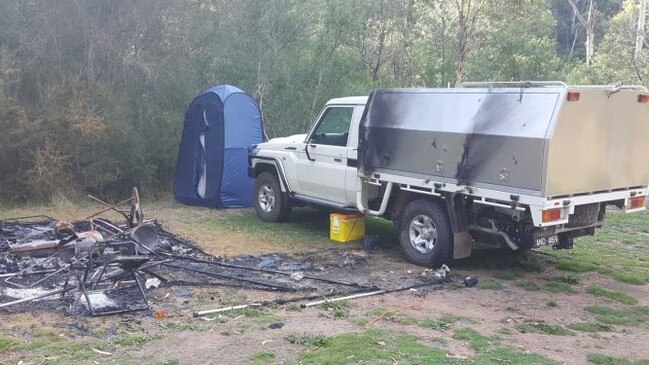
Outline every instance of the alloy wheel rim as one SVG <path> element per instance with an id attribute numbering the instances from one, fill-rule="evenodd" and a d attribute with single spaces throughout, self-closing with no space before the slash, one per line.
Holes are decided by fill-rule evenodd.
<path id="1" fill-rule="evenodd" d="M 419 215 L 412 219 L 409 228 L 409 235 L 410 243 L 418 252 L 426 254 L 432 252 L 437 240 L 437 230 L 435 225 L 431 218 L 426 215 Z"/>

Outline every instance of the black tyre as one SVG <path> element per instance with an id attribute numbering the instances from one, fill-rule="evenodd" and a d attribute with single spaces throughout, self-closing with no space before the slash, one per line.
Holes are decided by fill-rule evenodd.
<path id="1" fill-rule="evenodd" d="M 288 200 L 281 190 L 277 176 L 269 172 L 263 172 L 256 177 L 254 194 L 255 210 L 258 217 L 264 221 L 275 222 L 280 222 L 284 221 L 290 216 L 291 210 Z"/>
<path id="2" fill-rule="evenodd" d="M 452 260 L 453 236 L 447 212 L 443 205 L 429 199 L 421 199 L 410 202 L 404 209 L 399 219 L 399 239 L 403 252 L 410 261 L 418 265 L 429 267 L 437 267 Z"/>

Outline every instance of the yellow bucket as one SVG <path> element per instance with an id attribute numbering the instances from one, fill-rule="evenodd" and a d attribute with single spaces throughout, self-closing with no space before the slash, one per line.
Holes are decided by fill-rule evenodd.
<path id="1" fill-rule="evenodd" d="M 347 242 L 356 241 L 362 239 L 365 234 L 365 224 L 364 215 L 356 213 L 332 213 L 330 216 L 330 240 L 338 242 Z"/>

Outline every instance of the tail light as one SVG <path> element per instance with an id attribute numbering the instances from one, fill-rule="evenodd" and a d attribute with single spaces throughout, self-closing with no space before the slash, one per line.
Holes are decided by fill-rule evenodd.
<path id="1" fill-rule="evenodd" d="M 545 223 L 561 220 L 562 219 L 561 214 L 562 216 L 562 209 L 558 208 L 553 208 L 555 209 L 544 210 L 542 213 L 542 222 Z"/>
<path id="2" fill-rule="evenodd" d="M 639 94 L 637 100 L 641 103 L 648 103 L 649 101 L 649 95 L 645 94 Z"/>
<path id="3" fill-rule="evenodd" d="M 570 101 L 579 101 L 580 97 L 580 92 L 568 92 L 567 95 L 567 100 Z"/>
<path id="4" fill-rule="evenodd" d="M 643 196 L 639 197 L 637 197 L 629 199 L 629 204 L 628 202 L 629 209 L 634 209 L 641 208 L 645 206 L 645 197 Z"/>

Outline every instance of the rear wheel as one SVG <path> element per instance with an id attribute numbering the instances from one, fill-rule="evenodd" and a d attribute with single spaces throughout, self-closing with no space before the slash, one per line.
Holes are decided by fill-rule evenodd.
<path id="1" fill-rule="evenodd" d="M 255 184 L 255 210 L 258 217 L 264 221 L 275 222 L 285 221 L 289 217 L 291 210 L 288 200 L 282 192 L 280 186 L 277 176 L 269 172 L 263 172 L 256 177 Z"/>
<path id="2" fill-rule="evenodd" d="M 411 202 L 406 206 L 401 215 L 399 221 L 399 238 L 400 244 L 404 253 L 410 261 L 418 265 L 425 266 L 439 266 L 450 261 L 452 256 L 453 240 L 453 236 L 446 210 L 439 203 L 426 199 L 419 199 Z"/>

